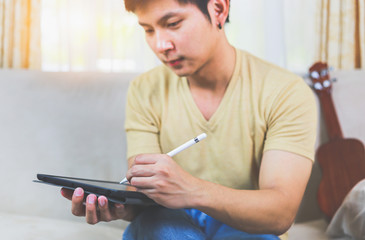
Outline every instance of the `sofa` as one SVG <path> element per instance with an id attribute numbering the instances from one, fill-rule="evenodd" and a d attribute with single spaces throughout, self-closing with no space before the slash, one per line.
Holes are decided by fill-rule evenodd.
<path id="1" fill-rule="evenodd" d="M 86 224 L 83 218 L 73 216 L 70 211 L 70 202 L 61 196 L 58 188 L 32 182 L 38 173 L 42 173 L 117 181 L 123 178 L 127 168 L 125 152 L 126 146 L 124 128 L 124 109 L 128 84 L 138 74 L 134 73 L 57 73 L 23 70 L 0 70 L 0 176 L 1 196 L 0 213 L 1 239 L 14 240 L 72 239 L 85 240 L 104 239 L 102 240 L 120 239 L 128 223 L 121 220 L 93 225 Z M 365 128 L 364 124 L 365 110 L 363 106 L 365 99 L 365 71 L 336 71 L 330 74 L 338 79 L 333 88 L 333 96 L 344 135 L 348 137 L 353 137 L 365 142 Z M 289 239 L 327 239 L 325 232 L 328 225 L 317 204 L 316 194 L 322 173 L 315 162 L 309 183 L 295 222 L 289 232 Z M 327 140 L 322 120 L 319 124 L 317 147 Z"/>

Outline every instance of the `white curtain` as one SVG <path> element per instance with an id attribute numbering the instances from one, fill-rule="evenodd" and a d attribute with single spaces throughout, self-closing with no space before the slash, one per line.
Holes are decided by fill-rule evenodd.
<path id="1" fill-rule="evenodd" d="M 45 71 L 104 71 L 108 72 L 123 71 L 143 71 L 157 65 L 157 61 L 152 52 L 146 46 L 142 29 L 138 27 L 137 20 L 133 14 L 127 13 L 124 9 L 124 4 L 122 0 L 43 0 L 42 10 L 42 69 Z"/>
<path id="2" fill-rule="evenodd" d="M 365 69 L 365 1 L 355 0 L 350 1 L 338 0 L 321 0 L 320 8 L 321 12 L 318 24 L 320 28 L 318 42 L 319 47 L 318 58 L 322 61 L 326 62 L 337 69 Z"/>
<path id="3" fill-rule="evenodd" d="M 315 61 L 316 55 L 316 36 L 317 32 L 315 22 L 319 11 L 317 10 L 318 0 L 253 0 L 231 0 L 231 23 L 227 25 L 227 35 L 233 45 L 246 50 L 266 60 L 293 71 L 303 73 Z"/>
<path id="4" fill-rule="evenodd" d="M 40 0 L 30 0 L 26 1 L 18 0 L 0 0 L 0 68 L 15 68 L 36 69 L 40 69 L 41 62 L 40 51 L 40 36 L 41 38 L 40 29 Z"/>
<path id="5" fill-rule="evenodd" d="M 142 72 L 160 64 L 145 42 L 143 30 L 138 26 L 136 18 L 133 14 L 125 13 L 123 0 L 44 0 L 42 8 L 43 12 L 42 19 L 42 57 L 43 61 L 42 68 L 46 71 L 131 71 Z M 248 51 L 262 58 L 295 72 L 305 72 L 315 59 L 316 54 L 315 41 L 316 30 L 315 19 L 318 0 L 231 0 L 230 23 L 226 25 L 226 32 L 231 43 L 237 47 Z"/>

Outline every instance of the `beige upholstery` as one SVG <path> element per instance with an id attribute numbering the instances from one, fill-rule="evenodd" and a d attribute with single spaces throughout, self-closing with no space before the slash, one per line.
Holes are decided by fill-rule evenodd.
<path id="1" fill-rule="evenodd" d="M 328 224 L 325 220 L 321 219 L 311 221 L 307 222 L 299 223 L 294 224 L 292 228 L 289 231 L 288 235 L 290 240 L 302 240 L 306 239 L 315 240 L 324 240 L 328 239 L 328 238 L 325 233 L 325 228 L 326 230 Z"/>
<path id="2" fill-rule="evenodd" d="M 86 240 L 121 239 L 123 229 L 109 226 L 106 224 L 99 224 L 98 226 L 94 226 L 83 223 L 72 221 L 56 219 L 50 219 L 45 217 L 33 216 L 27 216 L 12 214 L 0 213 L 0 222 L 2 231 L 1 232 L 2 239 L 21 240 L 26 239 L 33 240 L 63 240 L 67 239 L 71 240 L 88 239 Z"/>
<path id="3" fill-rule="evenodd" d="M 137 74 L 105 73 L 49 73 L 21 70 L 0 70 L 0 159 L 1 163 L 0 174 L 1 189 L 0 222 L 2 228 L 1 239 L 13 240 L 18 239 L 26 240 L 37 239 L 120 239 L 127 222 L 119 221 L 91 226 L 84 223 L 84 219 L 71 216 L 69 202 L 61 197 L 58 188 L 33 183 L 37 173 L 44 173 L 110 180 L 118 180 L 123 177 L 127 167 L 125 156 L 125 136 L 123 131 L 125 98 L 129 82 Z M 336 72 L 332 76 L 338 76 L 338 82 L 334 84 L 334 99 L 345 136 L 358 138 L 365 142 L 365 128 L 364 124 L 365 109 L 362 105 L 365 99 L 365 72 Z M 311 236 L 323 236 L 326 226 L 325 222 L 319 221 L 308 224 L 308 221 L 321 219 L 315 196 L 320 177 L 320 170 L 315 167 L 302 205 L 298 215 L 297 222 L 290 231 L 289 239 L 324 239 Z M 326 137 L 322 134 L 319 142 L 324 142 Z"/>
<path id="4" fill-rule="evenodd" d="M 103 234 L 105 228 L 100 225 L 93 226 L 93 231 L 89 233 L 91 227 L 84 223 L 84 219 L 75 217 L 70 213 L 70 202 L 59 195 L 59 188 L 33 183 L 37 173 L 44 173 L 110 180 L 120 180 L 128 167 L 125 159 L 124 108 L 127 88 L 130 81 L 136 74 L 78 73 L 46 73 L 34 71 L 16 70 L 0 70 L 0 159 L 1 163 L 0 174 L 1 191 L 0 218 L 2 229 L 1 239 L 17 240 L 46 239 L 52 232 L 52 236 L 74 234 L 79 237 L 69 239 L 91 239 L 86 236 L 92 235 L 94 239 L 120 239 L 122 230 L 128 223 L 121 221 L 113 222 L 105 225 L 117 229 L 104 238 L 97 238 Z M 13 227 L 2 228 L 12 223 Z M 19 237 L 20 233 L 24 233 L 24 237 Z M 17 227 L 23 231 L 16 231 Z M 32 236 L 37 233 L 36 237 Z"/>

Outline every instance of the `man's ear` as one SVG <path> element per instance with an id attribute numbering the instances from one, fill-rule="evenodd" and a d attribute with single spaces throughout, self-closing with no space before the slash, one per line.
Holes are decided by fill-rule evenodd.
<path id="1" fill-rule="evenodd" d="M 212 23 L 216 26 L 220 28 L 224 25 L 229 14 L 230 0 L 212 0 L 211 2 L 214 13 L 213 17 L 212 18 Z"/>

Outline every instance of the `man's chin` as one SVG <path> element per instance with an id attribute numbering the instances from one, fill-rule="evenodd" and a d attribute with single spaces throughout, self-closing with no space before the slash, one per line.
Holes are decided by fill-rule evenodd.
<path id="1" fill-rule="evenodd" d="M 190 75 L 191 73 L 187 71 L 182 68 L 179 69 L 175 68 L 169 67 L 174 73 L 180 77 L 185 77 Z"/>
<path id="2" fill-rule="evenodd" d="M 178 73 L 176 72 L 174 73 L 180 77 L 186 77 L 190 75 L 191 74 L 185 73 Z"/>

